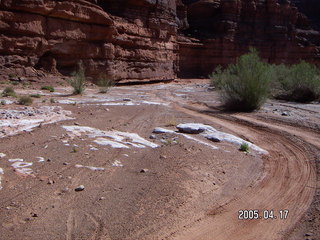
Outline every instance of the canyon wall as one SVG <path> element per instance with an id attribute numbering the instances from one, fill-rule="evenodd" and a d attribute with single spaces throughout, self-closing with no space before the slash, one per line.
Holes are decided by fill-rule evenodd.
<path id="1" fill-rule="evenodd" d="M 310 20 L 305 16 L 299 12 L 297 8 L 289 4 L 289 1 L 263 0 L 235 0 L 231 1 L 223 0 L 208 0 L 190 1 L 186 0 L 189 28 L 185 30 L 180 31 L 179 39 L 180 53 L 180 69 L 179 76 L 183 77 L 208 76 L 212 71 L 215 66 L 220 65 L 225 66 L 231 62 L 235 62 L 236 58 L 240 55 L 247 52 L 250 46 L 254 47 L 258 49 L 262 58 L 266 61 L 273 63 L 283 63 L 290 64 L 295 63 L 302 59 L 315 63 L 319 63 L 319 53 L 320 37 L 319 32 L 311 29 Z"/>
<path id="2" fill-rule="evenodd" d="M 67 1 L 29 0 L 1 0 L 0 5 L 0 65 L 4 73 L 12 72 L 18 75 L 37 75 L 37 68 L 55 74 L 68 75 L 76 70 L 81 59 L 86 70 L 86 74 L 91 77 L 93 81 L 101 74 L 107 75 L 115 80 L 135 81 L 140 80 L 167 80 L 174 79 L 176 75 L 176 56 L 177 52 L 175 14 L 175 0 L 164 0 L 160 1 L 144 0 L 131 1 L 115 0 L 93 1 L 75 0 Z"/>
<path id="3" fill-rule="evenodd" d="M 118 81 L 138 81 L 171 80 L 177 77 L 206 77 L 218 65 L 225 65 L 235 61 L 236 57 L 248 51 L 249 46 L 255 46 L 266 61 L 281 63 L 293 63 L 303 59 L 319 64 L 319 52 L 320 40 L 315 13 L 307 9 L 302 0 L 294 2 L 297 7 L 285 0 L 133 0 L 73 0 L 69 1 L 31 0 L 0 0 L 0 75 L 3 80 L 9 75 L 25 76 L 36 78 L 46 73 L 68 75 L 77 70 L 80 59 L 86 69 L 86 74 L 94 81 L 102 74 Z M 300 10 L 307 15 L 303 15 Z"/>
<path id="4" fill-rule="evenodd" d="M 310 20 L 310 24 L 314 29 L 319 30 L 320 30 L 320 1 L 318 0 L 291 0 L 292 5 L 296 6 L 299 10 L 299 11 L 307 16 Z"/>

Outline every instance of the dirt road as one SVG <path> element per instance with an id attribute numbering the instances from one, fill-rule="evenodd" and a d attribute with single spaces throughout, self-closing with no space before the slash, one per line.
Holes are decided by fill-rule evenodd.
<path id="1" fill-rule="evenodd" d="M 295 228 L 297 223 L 302 217 L 312 202 L 315 192 L 319 185 L 317 185 L 316 164 L 320 147 L 318 130 L 295 127 L 280 121 L 272 121 L 269 115 L 268 121 L 258 120 L 258 117 L 247 114 L 235 114 L 225 113 L 194 102 L 182 101 L 171 94 L 170 100 L 174 100 L 176 109 L 195 117 L 201 118 L 224 127 L 246 138 L 267 150 L 270 154 L 265 160 L 264 177 L 253 186 L 242 193 L 238 193 L 236 197 L 221 208 L 212 210 L 212 214 L 189 226 L 188 230 L 178 232 L 172 239 L 237 239 L 240 235 L 242 239 L 282 239 L 288 236 L 291 230 Z M 274 210 L 277 214 L 277 219 L 259 220 L 239 220 L 236 213 L 240 210 L 261 210 Z M 287 209 L 290 216 L 286 219 L 280 219 L 279 211 Z M 313 229 L 319 234 L 320 229 Z"/>
<path id="2" fill-rule="evenodd" d="M 249 117 L 238 116 L 231 119 L 222 115 L 217 116 L 213 115 L 200 116 L 198 113 L 194 114 L 191 110 L 184 110 L 184 112 L 201 117 L 221 125 L 237 133 L 247 137 L 253 142 L 267 150 L 271 154 L 265 160 L 265 165 L 264 176 L 261 181 L 246 191 L 238 193 L 237 197 L 224 206 L 220 212 L 206 218 L 192 226 L 186 231 L 174 237 L 174 239 L 236 239 L 238 235 L 243 239 L 282 239 L 286 233 L 292 229 L 308 208 L 312 202 L 316 187 L 316 172 L 314 167 L 315 153 L 313 148 L 307 145 L 310 144 L 315 146 L 319 145 L 318 141 L 313 141 L 312 134 L 308 135 L 305 131 L 294 130 L 287 131 L 286 127 L 281 127 L 261 122 Z M 239 220 L 236 213 L 240 210 L 256 210 L 274 210 L 277 214 L 278 219 L 260 220 Z M 279 219 L 279 210 L 289 210 L 289 217 L 286 219 Z M 309 138 L 298 138 L 307 134 Z"/>

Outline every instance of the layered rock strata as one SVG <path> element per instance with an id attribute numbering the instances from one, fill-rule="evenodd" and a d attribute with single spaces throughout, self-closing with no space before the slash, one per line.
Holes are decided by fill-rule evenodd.
<path id="1" fill-rule="evenodd" d="M 180 32 L 179 40 L 180 70 L 179 75 L 182 77 L 206 76 L 211 73 L 214 67 L 218 65 L 224 66 L 235 61 L 238 56 L 247 52 L 250 46 L 254 47 L 258 49 L 262 58 L 266 61 L 274 63 L 283 63 L 290 64 L 295 63 L 302 59 L 315 63 L 319 63 L 319 54 L 320 36 L 319 32 L 311 29 L 310 22 L 305 15 L 301 14 L 296 7 L 290 5 L 288 1 L 264 0 L 236 0 L 232 1 L 222 0 L 211 0 L 189 1 L 185 1 L 187 7 L 189 28 Z"/>
<path id="2" fill-rule="evenodd" d="M 175 78 L 177 47 L 176 43 L 175 4 L 174 0 L 158 1 L 143 0 L 137 1 L 86 1 L 82 0 L 62 1 L 36 0 L 31 1 L 23 0 L 2 0 L 0 4 L 0 64 L 3 72 L 13 71 L 14 75 L 37 75 L 37 68 L 55 74 L 59 73 L 67 75 L 77 70 L 78 62 L 82 61 L 88 75 L 94 80 L 101 74 L 107 75 L 115 80 L 125 80 L 129 81 L 144 80 L 166 80 Z"/>
<path id="3" fill-rule="evenodd" d="M 118 81 L 138 81 L 171 80 L 177 76 L 184 77 L 206 77 L 218 65 L 226 65 L 235 61 L 238 56 L 248 51 L 249 46 L 256 47 L 266 61 L 278 63 L 294 63 L 302 59 L 319 64 L 320 37 L 317 26 L 316 16 L 305 3 L 313 0 L 295 0 L 293 4 L 286 0 L 89 0 L 55 1 L 51 0 L 0 0 L 0 70 L 1 80 L 9 76 L 27 76 L 36 78 L 46 73 L 69 75 L 78 69 L 78 63 L 82 61 L 88 75 L 94 82 L 101 74 Z M 307 14 L 310 18 L 299 12 L 299 8 Z"/>

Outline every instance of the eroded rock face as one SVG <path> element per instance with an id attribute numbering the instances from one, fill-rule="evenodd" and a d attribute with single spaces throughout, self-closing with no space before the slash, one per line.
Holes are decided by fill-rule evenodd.
<path id="1" fill-rule="evenodd" d="M 319 19 L 320 13 L 320 1 L 316 0 L 291 0 L 291 3 L 295 6 L 304 14 L 311 20 L 311 25 L 314 29 L 319 30 L 320 30 L 320 17 Z"/>
<path id="2" fill-rule="evenodd" d="M 14 73 L 19 76 L 36 76 L 40 74 L 39 69 L 50 73 L 68 75 L 76 70 L 80 59 L 86 68 L 86 74 L 94 80 L 101 74 L 105 74 L 118 81 L 167 80 L 175 79 L 177 73 L 183 77 L 193 77 L 206 76 L 219 64 L 224 65 L 235 61 L 236 57 L 248 51 L 249 45 L 258 48 L 263 58 L 271 62 L 292 63 L 302 59 L 317 63 L 320 43 L 320 33 L 312 28 L 317 22 L 309 20 L 315 18 L 316 14 L 304 10 L 310 19 L 302 14 L 286 0 L 90 0 L 54 1 L 50 0 L 0 0 L 0 66 L 2 74 Z M 306 2 L 315 3 L 310 0 L 294 2 L 302 10 L 306 8 Z"/>
<path id="3" fill-rule="evenodd" d="M 62 1 L 34 0 L 2 0 L 0 4 L 0 27 L 1 31 L 0 40 L 0 64 L 3 68 L 10 69 L 15 68 L 18 75 L 22 75 L 34 72 L 34 68 L 41 69 L 53 73 L 69 74 L 77 69 L 79 59 L 83 62 L 88 76 L 95 78 L 100 74 L 106 74 L 117 80 L 154 80 L 162 79 L 166 80 L 175 78 L 176 41 L 175 4 L 174 0 L 164 0 L 160 1 L 144 0 L 135 1 L 123 0 L 86 1 L 82 0 Z M 115 14 L 110 16 L 109 12 Z"/>
<path id="4" fill-rule="evenodd" d="M 185 1 L 188 8 L 188 20 L 190 27 L 187 31 L 183 31 L 179 38 L 180 54 L 180 70 L 179 75 L 183 77 L 200 76 L 206 76 L 211 73 L 215 66 L 220 65 L 225 65 L 235 61 L 238 56 L 247 52 L 250 46 L 256 47 L 259 51 L 262 58 L 267 61 L 274 63 L 295 63 L 302 59 L 315 63 L 319 63 L 319 54 L 320 36 L 319 32 L 311 29 L 310 21 L 286 0 L 236 0 L 232 1 L 226 0 L 200 0 L 196 1 Z"/>

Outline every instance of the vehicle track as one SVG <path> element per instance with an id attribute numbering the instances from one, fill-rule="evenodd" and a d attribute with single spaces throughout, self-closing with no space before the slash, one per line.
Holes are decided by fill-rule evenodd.
<path id="1" fill-rule="evenodd" d="M 239 115 L 235 116 L 222 113 L 217 113 L 211 114 L 205 106 L 198 104 L 192 104 L 185 102 L 181 99 L 175 99 L 176 104 L 173 106 L 177 110 L 210 122 L 214 125 L 219 125 L 229 130 L 229 131 L 245 137 L 256 144 L 265 149 L 271 153 L 265 159 L 265 167 L 260 181 L 254 184 L 251 189 L 237 194 L 234 199 L 230 199 L 219 213 L 217 210 L 215 215 L 208 215 L 183 230 L 179 230 L 170 236 L 169 239 L 197 240 L 214 239 L 239 239 L 240 235 L 242 240 L 248 239 L 257 239 L 276 240 L 283 239 L 288 232 L 293 229 L 296 223 L 300 220 L 311 204 L 313 199 L 316 187 L 316 177 L 315 164 L 312 162 L 316 157 L 315 149 L 320 149 L 319 143 L 315 140 L 320 136 L 318 134 L 309 132 L 292 127 L 288 129 L 286 125 L 275 125 L 257 120 L 251 117 Z M 289 217 L 285 220 L 276 219 L 264 220 L 238 220 L 238 210 L 251 210 L 257 209 L 261 211 L 266 210 L 272 210 L 276 211 L 287 209 L 289 210 Z M 210 212 L 216 212 L 212 208 Z"/>

